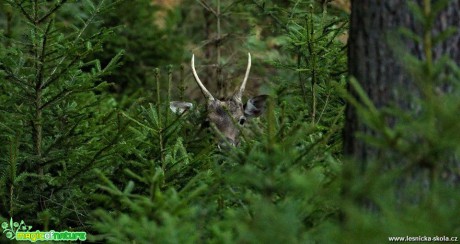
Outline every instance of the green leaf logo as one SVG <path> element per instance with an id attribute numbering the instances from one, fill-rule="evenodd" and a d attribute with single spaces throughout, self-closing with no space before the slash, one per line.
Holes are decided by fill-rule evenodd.
<path id="1" fill-rule="evenodd" d="M 1 224 L 2 230 L 3 228 L 3 233 L 7 233 L 4 235 L 9 239 L 15 239 L 16 235 L 17 232 L 20 231 L 28 232 L 33 227 L 31 226 L 27 226 L 23 220 L 20 221 L 20 223 L 16 222 L 15 223 L 11 217 L 9 223 L 8 222 L 4 222 Z"/>

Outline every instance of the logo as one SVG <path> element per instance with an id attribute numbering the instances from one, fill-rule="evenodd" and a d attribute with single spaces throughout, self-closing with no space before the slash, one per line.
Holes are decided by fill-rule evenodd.
<path id="1" fill-rule="evenodd" d="M 84 241 L 86 240 L 86 232 L 68 232 L 70 231 L 57 232 L 53 230 L 45 232 L 37 230 L 38 231 L 31 231 L 32 226 L 26 225 L 22 219 L 20 223 L 16 222 L 11 218 L 9 222 L 2 222 L 1 226 L 7 238 L 11 240 L 36 242 L 37 241 L 75 241 L 79 240 Z"/>

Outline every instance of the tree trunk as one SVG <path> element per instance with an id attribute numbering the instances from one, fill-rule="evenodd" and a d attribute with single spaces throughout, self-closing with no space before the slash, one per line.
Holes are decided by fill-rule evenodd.
<path id="1" fill-rule="evenodd" d="M 414 83 L 404 69 L 398 54 L 393 52 L 392 46 L 388 44 L 388 37 L 394 34 L 399 27 L 404 27 L 413 31 L 419 36 L 424 36 L 421 24 L 415 20 L 407 6 L 408 1 L 394 0 L 353 0 L 352 5 L 348 55 L 349 59 L 349 73 L 351 77 L 355 77 L 370 98 L 378 108 L 391 104 L 395 104 L 404 109 L 411 109 L 410 96 L 417 96 L 418 92 Z M 354 107 L 348 106 L 346 112 L 346 123 L 344 133 L 344 149 L 346 154 L 362 162 L 361 167 L 366 168 L 364 162 L 376 158 L 379 152 L 354 136 L 357 131 L 367 134 L 373 133 L 359 121 Z M 447 8 L 438 14 L 432 33 L 436 34 L 450 26 L 460 29 L 460 0 L 451 0 Z M 434 47 L 432 51 L 434 60 L 446 54 L 458 64 L 460 59 L 460 30 L 457 33 Z M 425 59 L 422 45 L 411 41 L 405 41 L 405 49 L 413 55 L 421 59 Z M 419 0 L 419 5 L 423 1 Z M 353 93 L 352 89 L 348 90 Z"/>

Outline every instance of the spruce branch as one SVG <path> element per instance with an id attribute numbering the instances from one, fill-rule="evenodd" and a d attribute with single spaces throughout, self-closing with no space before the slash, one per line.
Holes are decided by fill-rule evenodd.
<path id="1" fill-rule="evenodd" d="M 35 22 L 38 24 L 39 24 L 44 21 L 54 13 L 60 9 L 68 0 L 62 0 L 60 1 L 47 13 L 42 17 Z"/>
<path id="2" fill-rule="evenodd" d="M 69 130 L 55 138 L 55 140 L 45 149 L 43 154 L 45 158 L 49 153 L 50 153 L 52 149 L 59 145 L 64 139 L 68 138 L 72 135 L 83 120 L 85 118 L 84 116 L 80 116 L 77 121 L 75 121 L 71 128 Z M 43 163 L 45 165 L 49 162 L 47 161 Z"/>
<path id="3" fill-rule="evenodd" d="M 205 9 L 210 12 L 214 14 L 216 17 L 218 14 L 218 13 L 204 1 L 202 0 L 198 0 L 197 2 Z"/>
<path id="4" fill-rule="evenodd" d="M 102 0 L 91 14 L 90 16 L 84 24 L 82 28 L 80 29 L 75 38 L 71 44 L 75 46 L 80 39 L 80 38 L 86 30 L 91 23 L 93 23 L 94 20 L 98 13 L 100 13 L 105 1 L 103 0 Z M 56 81 L 58 77 L 62 74 L 62 72 L 54 78 L 51 78 L 54 76 L 58 69 L 64 62 L 68 57 L 68 53 L 67 55 L 64 55 L 58 63 L 53 70 L 50 75 L 49 81 L 44 82 L 49 84 L 45 84 L 45 87 L 51 84 Z M 71 63 L 71 64 L 75 63 L 79 59 L 74 59 Z M 99 33 L 94 36 L 96 36 L 100 35 L 100 33 Z"/>
<path id="5" fill-rule="evenodd" d="M 44 33 L 43 32 L 43 37 L 41 50 L 39 55 L 39 59 L 38 66 L 39 64 L 37 75 L 37 86 L 42 89 L 41 85 L 43 81 L 43 72 L 45 64 L 46 49 L 48 36 L 49 32 L 51 28 L 52 23 L 52 19 L 49 21 Z"/>
<path id="6" fill-rule="evenodd" d="M 97 151 L 93 156 L 90 161 L 83 165 L 78 171 L 74 173 L 69 177 L 66 179 L 70 179 L 66 184 L 62 184 L 58 187 L 54 189 L 54 192 L 58 192 L 71 185 L 77 178 L 79 176 L 82 174 L 87 173 L 92 167 L 102 156 L 104 152 L 108 151 L 108 150 L 116 145 L 121 136 L 128 127 L 130 123 L 129 122 L 119 128 L 121 129 L 117 131 L 117 133 L 107 145 Z"/>
<path id="7" fill-rule="evenodd" d="M 24 91 L 28 91 L 27 87 L 28 88 L 34 88 L 34 86 L 28 83 L 20 78 L 15 74 L 13 72 L 10 68 L 1 63 L 0 64 L 0 70 L 1 70 L 5 71 L 6 75 L 6 78 L 17 85 L 19 85 Z M 10 78 L 12 79 L 9 79 Z"/>
<path id="8" fill-rule="evenodd" d="M 10 5 L 17 6 L 20 10 L 22 14 L 26 17 L 29 22 L 33 23 L 35 22 L 33 18 L 29 15 L 25 9 L 24 10 L 23 3 L 27 0 L 19 1 L 13 0 L 15 1 L 10 0 L 6 0 Z"/>
<path id="9" fill-rule="evenodd" d="M 51 74 L 47 81 L 44 82 L 42 86 L 42 89 L 44 89 L 51 85 L 52 84 L 57 81 L 75 65 L 80 59 L 82 58 L 78 55 L 74 57 L 72 61 L 57 74 Z M 55 67 L 55 70 L 59 68 L 57 67 Z"/>

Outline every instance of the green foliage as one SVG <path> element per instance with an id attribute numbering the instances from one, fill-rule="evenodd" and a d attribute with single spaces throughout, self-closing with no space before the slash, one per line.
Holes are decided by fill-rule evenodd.
<path id="1" fill-rule="evenodd" d="M 320 102 L 322 113 L 314 122 L 304 111 L 309 110 L 310 103 L 291 104 L 289 99 L 302 99 L 302 90 L 296 81 L 296 88 L 287 90 L 288 85 L 284 83 L 274 87 L 273 98 L 269 106 L 267 118 L 257 119 L 247 129 L 242 131 L 243 142 L 241 146 L 228 151 L 216 151 L 198 127 L 203 118 L 197 114 L 203 111 L 192 110 L 178 117 L 171 114 L 165 106 L 168 102 L 148 106 L 123 115 L 133 122 L 130 128 L 136 151 L 127 156 L 126 169 L 111 181 L 108 175 L 101 175 L 103 182 L 100 186 L 106 193 L 96 197 L 101 204 L 117 211 L 109 212 L 100 209 L 95 213 L 94 226 L 97 231 L 104 234 L 93 236 L 93 241 L 106 237 L 111 243 L 135 241 L 143 242 L 164 242 L 257 243 L 263 241 L 271 243 L 300 243 L 318 241 L 329 238 L 326 230 L 334 228 L 329 221 L 338 219 L 339 209 L 341 163 L 337 158 L 341 146 L 340 134 L 343 106 L 333 92 L 340 86 L 341 76 L 326 70 L 327 67 L 344 66 L 344 53 L 334 39 L 334 34 L 330 33 L 325 37 L 310 39 L 314 49 L 323 50 L 328 54 L 330 44 L 335 47 L 330 51 L 343 58 L 333 61 L 319 58 L 315 67 L 318 71 L 317 84 L 321 89 L 312 91 L 319 97 L 326 91 L 330 97 Z M 282 59 L 294 64 L 282 67 L 289 71 L 297 69 L 297 63 L 286 55 Z M 292 49 L 286 51 L 310 58 L 309 50 Z M 317 18 L 316 13 L 307 12 L 289 21 L 302 20 L 305 16 Z M 301 66 L 310 73 L 313 63 L 302 60 Z M 297 34 L 306 36 L 307 28 L 300 28 Z M 323 26 L 313 25 L 314 33 L 319 33 Z M 307 101 L 313 94 L 304 94 Z M 164 96 L 157 94 L 157 103 Z M 338 27 L 330 32 L 342 32 Z M 278 80 L 288 80 L 281 74 Z M 123 230 L 125 226 L 131 226 L 129 230 Z M 302 76 L 310 74 L 303 70 Z M 180 240 L 185 234 L 190 237 Z M 165 83 L 157 80 L 156 84 Z M 293 39 L 295 34 L 289 32 Z"/>
<path id="2" fill-rule="evenodd" d="M 275 243 L 287 241 L 300 243 L 317 238 L 318 228 L 324 224 L 324 220 L 337 215 L 339 206 L 336 201 L 340 190 L 339 179 L 341 164 L 329 153 L 319 156 L 318 152 L 325 152 L 329 146 L 320 138 L 307 137 L 315 130 L 309 123 L 299 121 L 295 126 L 284 131 L 291 136 L 286 139 L 279 133 L 264 136 L 262 132 L 256 136 L 260 140 L 248 140 L 240 148 L 214 155 L 207 152 L 192 153 L 185 148 L 179 133 L 170 132 L 177 122 L 172 120 L 171 124 L 166 123 L 165 137 L 143 137 L 139 143 L 152 142 L 159 143 L 158 138 L 165 138 L 172 143 L 165 143 L 165 163 L 162 163 L 161 151 L 151 155 L 156 159 L 142 163 L 141 155 L 124 170 L 124 174 L 117 177 L 127 178 L 122 182 L 129 182 L 118 187 L 104 175 L 100 175 L 103 183 L 99 187 L 108 193 L 98 197 L 99 201 L 107 204 L 107 208 L 116 208 L 121 210 L 110 213 L 99 209 L 95 214 L 96 221 L 94 226 L 99 232 L 107 233 L 109 240 L 114 243 L 134 240 L 145 243 L 150 240 L 156 242 L 179 242 L 193 243 L 198 240 L 217 243 L 256 242 L 263 240 Z M 158 133 L 158 123 L 151 123 L 145 120 L 135 122 L 134 128 L 147 130 L 138 134 Z M 154 121 L 160 120 L 156 109 L 152 106 L 142 110 Z M 273 131 L 279 131 L 281 126 L 276 125 L 275 117 L 271 117 L 266 127 L 275 127 Z M 159 150 L 148 146 L 145 151 Z M 104 235 L 92 237 L 96 240 L 105 236 Z M 140 143 L 136 148 L 143 150 Z M 136 171 L 130 171 L 137 165 Z M 128 231 L 124 226 L 130 226 Z"/>
<path id="3" fill-rule="evenodd" d="M 460 222 L 456 217 L 459 213 L 458 207 L 460 196 L 457 188 L 459 176 L 458 171 L 460 149 L 456 109 L 460 106 L 458 83 L 460 79 L 460 67 L 446 55 L 434 60 L 432 56 L 433 48 L 437 40 L 446 39 L 448 34 L 442 32 L 436 35 L 431 34 L 436 14 L 448 1 L 437 1 L 432 7 L 411 2 L 409 6 L 417 21 L 424 23 L 422 37 L 418 37 L 415 33 L 403 28 L 401 32 L 402 36 L 418 43 L 423 47 L 424 53 L 423 59 L 414 56 L 401 48 L 402 41 L 393 36 L 392 43 L 404 62 L 406 71 L 410 74 L 416 88 L 408 99 L 413 110 L 404 109 L 393 105 L 377 109 L 355 79 L 349 82 L 358 95 L 357 99 L 345 93 L 346 98 L 356 109 L 360 119 L 371 131 L 372 135 L 362 132 L 357 135 L 376 151 L 380 155 L 368 163 L 365 169 L 357 169 L 354 162 L 344 169 L 344 189 L 346 189 L 344 208 L 345 222 L 339 238 L 358 240 L 362 242 L 378 242 L 392 236 L 456 237 L 460 232 Z M 447 32 L 454 34 L 448 27 Z"/>
<path id="4" fill-rule="evenodd" d="M 5 142 L 0 145 L 0 182 L 1 204 L 0 215 L 23 219 L 37 227 L 42 226 L 47 228 L 48 224 L 54 228 L 85 227 L 80 218 L 85 215 L 91 203 L 87 201 L 88 197 L 95 189 L 86 184 L 93 178 L 92 168 L 110 165 L 122 128 L 113 117 L 116 104 L 104 91 L 108 85 L 101 78 L 117 68 L 117 64 L 122 54 L 118 54 L 103 67 L 98 60 L 87 60 L 90 55 L 102 51 L 102 43 L 112 35 L 109 28 L 87 36 L 85 30 L 96 20 L 99 13 L 111 10 L 111 5 L 99 0 L 93 5 L 85 5 L 86 15 L 80 22 L 66 26 L 57 20 L 61 9 L 65 3 L 60 1 L 34 2 L 20 3 L 16 1 L 7 1 L 6 5 L 21 22 L 15 23 L 22 27 L 8 35 L 1 35 L 2 45 L 0 56 L 0 116 L 1 140 Z"/>
<path id="5" fill-rule="evenodd" d="M 417 111 L 407 111 L 394 107 L 376 108 L 355 80 L 349 81 L 359 98 L 344 91 L 346 70 L 345 44 L 336 39 L 346 31 L 348 19 L 343 13 L 329 11 L 327 1 L 238 1 L 222 6 L 222 40 L 215 39 L 212 9 L 220 2 L 183 1 L 182 5 L 166 12 L 164 20 L 157 17 L 165 10 L 148 0 L 132 1 L 97 0 L 79 1 L 8 1 L 0 7 L 0 138 L 0 220 L 22 220 L 41 230 L 85 230 L 90 241 L 115 243 L 306 243 L 381 242 L 391 236 L 447 235 L 458 236 L 460 196 L 454 188 L 458 182 L 459 125 L 456 120 L 459 103 L 458 83 L 460 71 L 455 62 L 446 57 L 435 60 L 402 55 L 422 94 L 413 99 Z M 171 65 L 167 67 L 167 75 L 160 75 L 166 64 L 181 62 L 185 47 L 196 49 L 196 43 L 211 59 L 220 47 L 223 60 L 216 63 L 227 69 L 219 75 L 234 80 L 229 74 L 238 72 L 227 64 L 235 53 L 250 49 L 255 59 L 252 79 L 268 83 L 263 89 L 270 94 L 266 115 L 250 121 L 241 132 L 241 146 L 229 150 L 217 150 L 210 128 L 203 127 L 205 116 L 199 104 L 183 114 L 173 114 L 168 105 L 179 83 L 179 98 L 186 97 L 184 68 L 178 79 Z M 360 120 L 373 131 L 373 135 L 357 134 L 382 154 L 363 170 L 348 158 L 343 166 L 341 130 L 344 122 L 344 98 L 357 109 Z M 401 29 L 402 36 L 419 43 L 427 56 L 433 45 L 446 39 L 454 30 L 450 29 L 431 37 L 431 42 L 406 29 Z M 425 34 L 433 27 L 432 20 L 447 1 L 438 1 L 428 14 L 417 4 L 410 5 L 415 17 L 424 27 Z M 215 74 L 209 71 L 208 83 Z"/>
<path id="6" fill-rule="evenodd" d="M 327 14 L 327 5 L 315 5 L 310 1 L 288 1 L 283 5 L 279 5 L 272 1 L 252 1 L 256 12 L 267 17 L 271 23 L 276 24 L 277 38 L 280 42 L 280 54 L 272 63 L 278 68 L 287 72 L 279 77 L 280 81 L 276 89 L 281 96 L 278 100 L 288 103 L 292 109 L 304 114 L 312 123 L 325 131 L 333 124 L 344 104 L 339 97 L 335 95 L 337 87 L 345 86 L 346 58 L 344 44 L 338 41 L 337 37 L 344 33 L 348 22 L 346 16 Z M 298 118 L 296 114 L 291 118 L 289 112 L 285 117 L 294 120 Z"/>
<path id="7" fill-rule="evenodd" d="M 153 68 L 170 64 L 179 64 L 182 60 L 185 38 L 182 33 L 178 30 L 177 24 L 179 16 L 176 10 L 169 10 L 153 4 L 151 0 L 137 0 L 135 1 L 123 1 L 115 6 L 113 10 L 103 14 L 103 22 L 96 27 L 100 28 L 103 27 L 108 28 L 116 26 L 113 30 L 116 37 L 106 40 L 104 47 L 104 52 L 94 55 L 104 63 L 109 62 L 113 56 L 123 50 L 124 52 L 124 58 L 120 67 L 107 77 L 108 81 L 113 82 L 115 91 L 120 94 L 122 98 L 132 95 L 136 97 L 148 95 L 142 92 L 149 89 L 148 85 L 153 81 L 151 74 Z M 98 31 L 95 28 L 93 32 Z"/>
<path id="8" fill-rule="evenodd" d="M 325 50 L 334 42 L 334 34 L 318 35 L 325 26 L 312 24 L 319 17 L 313 11 L 299 12 L 288 20 L 278 36 L 289 35 L 287 51 L 293 54 L 278 56 L 287 62 L 292 62 L 290 55 L 302 56 L 300 63 L 278 66 L 284 69 L 276 79 L 283 81 L 290 80 L 289 72 L 296 70 L 301 83 L 314 68 L 319 73 L 315 85 L 322 87 L 307 95 L 298 88 L 286 90 L 290 84 L 275 86 L 267 119 L 255 120 L 251 127 L 243 132 L 243 142 L 240 148 L 225 152 L 217 151 L 206 129 L 198 127 L 203 118 L 202 111 L 193 110 L 181 115 L 171 114 L 167 105 L 170 99 L 171 71 L 166 80 L 160 79 L 159 70 L 146 72 L 151 66 L 170 62 L 180 55 L 180 51 L 158 39 L 157 34 L 174 38 L 172 25 L 167 24 L 166 29 L 149 28 L 156 9 L 143 1 L 131 7 L 130 3 L 115 6 L 112 1 L 101 1 L 74 3 L 46 2 L 36 6 L 29 4 L 19 5 L 12 1 L 9 6 L 14 9 L 15 17 L 30 24 L 15 23 L 16 31 L 3 37 L 3 47 L 1 58 L 2 69 L 1 98 L 2 102 L 1 126 L 5 129 L 1 136 L 8 142 L 0 147 L 7 157 L 2 158 L 2 196 L 2 205 L 8 206 L 0 216 L 22 218 L 42 229 L 77 228 L 89 231 L 91 240 L 104 240 L 114 243 L 135 241 L 140 243 L 161 242 L 216 242 L 301 242 L 320 239 L 325 221 L 337 215 L 341 164 L 336 157 L 340 147 L 339 129 L 342 123 L 342 106 L 332 94 L 338 82 L 328 83 L 331 73 L 321 68 L 339 64 L 319 57 L 314 65 L 309 54 Z M 155 77 L 156 89 L 144 89 L 139 93 L 149 97 L 156 90 L 155 104 L 145 104 L 143 98 L 133 102 L 134 106 L 122 112 L 114 112 L 117 105 L 100 77 L 110 75 L 118 81 L 135 79 L 146 88 Z M 316 120 L 305 113 L 312 105 L 308 102 L 293 106 L 289 102 L 321 95 L 323 91 L 329 94 L 321 105 L 322 113 Z M 37 8 L 46 15 L 51 6 L 59 6 L 47 17 L 50 21 L 37 23 L 28 13 Z M 130 22 L 134 28 L 97 29 L 101 26 Z M 300 49 L 299 39 L 310 43 L 312 48 Z M 338 44 L 331 52 L 343 57 Z M 243 5 L 232 5 L 235 11 L 244 12 Z M 124 67 L 117 66 L 125 49 Z M 37 186 L 36 194 L 30 199 L 31 186 Z M 260 24 L 268 15 L 259 20 L 254 18 L 251 23 Z M 104 24 L 98 22 L 99 14 L 107 20 Z M 310 18 L 309 26 L 302 24 L 305 17 Z M 137 67 L 136 62 L 147 62 L 145 67 Z M 249 13 L 259 7 L 249 4 Z M 128 11 L 123 19 L 118 11 Z M 253 38 L 252 45 L 262 42 Z M 20 30 L 34 35 L 24 36 Z M 337 82 L 341 76 L 333 76 Z M 114 33 L 121 38 L 112 38 Z"/>

